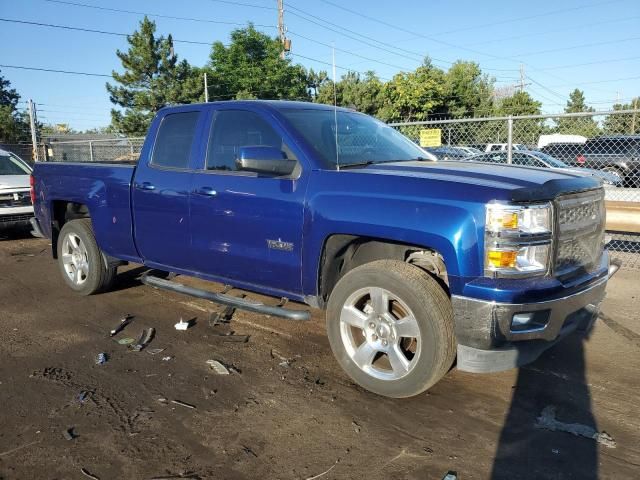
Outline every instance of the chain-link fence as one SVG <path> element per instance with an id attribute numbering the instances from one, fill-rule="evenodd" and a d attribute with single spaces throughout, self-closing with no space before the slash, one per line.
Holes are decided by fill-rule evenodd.
<path id="1" fill-rule="evenodd" d="M 8 151 L 18 156 L 29 163 L 33 163 L 35 160 L 35 154 L 32 143 L 24 143 L 10 144 L 0 143 L 0 150 Z M 38 145 L 39 158 L 43 158 L 44 152 L 44 145 Z"/>
<path id="2" fill-rule="evenodd" d="M 510 164 L 573 172 L 596 177 L 602 180 L 605 187 L 608 212 L 614 203 L 625 208 L 623 217 L 610 215 L 607 224 L 611 239 L 609 246 L 613 257 L 621 259 L 627 267 L 640 269 L 640 110 L 585 112 L 566 114 L 422 121 L 390 124 L 441 160 L 464 161 Z"/>
<path id="3" fill-rule="evenodd" d="M 122 162 L 127 163 L 136 162 L 139 156 L 142 146 L 144 142 L 144 138 L 115 138 L 111 139 L 80 140 L 70 141 L 56 141 L 45 144 L 45 156 L 43 157 L 46 161 L 63 162 Z"/>

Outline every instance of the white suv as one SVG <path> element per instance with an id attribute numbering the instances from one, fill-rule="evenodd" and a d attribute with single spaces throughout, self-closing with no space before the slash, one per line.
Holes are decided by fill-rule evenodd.
<path id="1" fill-rule="evenodd" d="M 0 229 L 23 226 L 28 226 L 34 214 L 30 194 L 30 177 L 32 170 L 28 164 L 16 155 L 10 152 L 4 150 L 0 150 Z"/>

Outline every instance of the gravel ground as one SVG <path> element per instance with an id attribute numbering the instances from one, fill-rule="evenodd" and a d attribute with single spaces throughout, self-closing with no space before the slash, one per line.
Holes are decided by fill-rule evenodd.
<path id="1" fill-rule="evenodd" d="M 47 241 L 12 232 L 0 244 L 0 479 L 149 479 L 154 478 L 263 479 L 441 479 L 449 471 L 457 471 L 459 479 L 515 478 L 584 479 L 636 479 L 640 477 L 640 287 L 637 271 L 621 271 L 610 283 L 602 317 L 589 338 L 571 337 L 525 368 L 491 375 L 473 375 L 453 370 L 429 392 L 411 399 L 395 400 L 375 396 L 355 386 L 334 362 L 324 331 L 323 312 L 314 311 L 312 322 L 296 323 L 238 311 L 229 326 L 210 327 L 209 314 L 221 308 L 203 301 L 157 291 L 139 283 L 140 266 L 123 268 L 114 291 L 91 297 L 79 297 L 64 286 Z M 156 328 L 155 337 L 147 349 L 137 353 L 115 340 L 138 337 L 145 327 Z M 136 317 L 114 340 L 108 334 L 125 312 Z M 230 331 L 251 336 L 247 343 L 233 343 L 218 334 Z M 216 375 L 206 361 L 219 360 L 231 370 L 230 375 Z M 195 325 L 182 333 L 172 326 L 181 318 L 196 318 Z M 108 362 L 96 366 L 95 359 L 98 353 L 107 353 Z M 153 355 L 150 349 L 165 349 Z"/>

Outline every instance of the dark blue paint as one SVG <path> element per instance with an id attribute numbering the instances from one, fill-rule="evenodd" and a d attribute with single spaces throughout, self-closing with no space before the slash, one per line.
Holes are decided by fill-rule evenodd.
<path id="1" fill-rule="evenodd" d="M 224 282 L 271 295 L 286 296 L 298 300 L 318 294 L 318 275 L 323 247 L 329 237 L 336 234 L 360 235 L 435 249 L 444 256 L 452 294 L 512 303 L 558 298 L 572 293 L 606 274 L 606 257 L 601 268 L 567 285 L 554 278 L 507 280 L 496 280 L 483 277 L 483 239 L 485 204 L 493 200 L 509 200 L 515 190 L 536 188 L 549 181 L 572 178 L 556 171 L 458 162 L 402 162 L 336 171 L 325 169 L 303 137 L 287 123 L 280 111 L 285 108 L 323 109 L 327 106 L 289 102 L 224 102 L 162 109 L 152 123 L 137 167 L 82 164 L 35 164 L 37 200 L 35 210 L 46 235 L 51 235 L 52 202 L 59 199 L 88 205 L 99 245 L 110 256 L 202 278 Z M 259 113 L 283 136 L 301 162 L 301 173 L 295 178 L 270 178 L 238 173 L 203 171 L 211 121 L 218 109 L 242 109 Z M 154 141 L 162 118 L 168 113 L 195 111 L 201 112 L 188 170 L 160 169 L 149 165 Z M 267 239 L 293 243 L 291 252 L 267 248 Z M 156 188 L 144 190 L 145 183 Z"/>

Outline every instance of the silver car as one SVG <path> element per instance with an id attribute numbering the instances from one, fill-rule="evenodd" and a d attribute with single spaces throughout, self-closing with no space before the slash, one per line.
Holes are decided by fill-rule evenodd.
<path id="1" fill-rule="evenodd" d="M 575 173 L 583 175 L 596 177 L 602 180 L 605 187 L 622 187 L 623 181 L 619 174 L 606 171 L 571 166 L 549 155 L 539 151 L 514 150 L 512 153 L 512 164 L 514 165 L 544 168 L 548 168 L 570 173 Z M 507 163 L 507 151 L 485 153 L 466 158 L 465 160 L 492 163 Z"/>
<path id="2" fill-rule="evenodd" d="M 0 150 L 0 229 L 4 229 L 14 227 L 28 226 L 34 214 L 30 194 L 30 177 L 32 170 L 28 164 L 16 155 L 10 152 L 4 150 Z"/>

